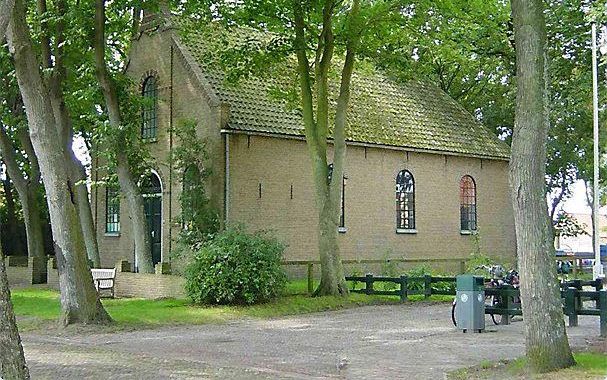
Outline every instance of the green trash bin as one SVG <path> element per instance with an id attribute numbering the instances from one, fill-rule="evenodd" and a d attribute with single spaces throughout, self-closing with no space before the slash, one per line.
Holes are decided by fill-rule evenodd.
<path id="1" fill-rule="evenodd" d="M 484 277 L 466 274 L 457 276 L 456 281 L 456 313 L 457 327 L 464 332 L 471 331 L 481 333 L 485 328 L 485 304 Z"/>

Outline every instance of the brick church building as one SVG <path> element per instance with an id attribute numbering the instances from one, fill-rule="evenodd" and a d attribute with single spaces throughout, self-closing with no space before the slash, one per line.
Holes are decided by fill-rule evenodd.
<path id="1" fill-rule="evenodd" d="M 480 241 L 482 251 L 497 257 L 515 257 L 514 220 L 509 194 L 508 171 L 509 147 L 444 92 L 432 84 L 415 80 L 400 84 L 380 74 L 359 74 L 354 75 L 347 138 L 347 156 L 344 175 L 339 241 L 343 259 L 379 259 L 387 256 L 410 258 L 466 258 Z M 300 113 L 268 94 L 271 82 L 250 77 L 235 85 L 225 85 L 221 75 L 204 70 L 203 60 L 205 41 L 199 29 L 178 27 L 187 22 L 161 17 L 146 17 L 129 54 L 128 73 L 139 85 L 138 90 L 148 99 L 141 131 L 157 163 L 144 191 L 155 262 L 170 262 L 179 228 L 181 177 L 169 161 L 169 153 L 177 144 L 172 127 L 185 120 L 196 120 L 199 135 L 206 139 L 212 173 L 207 186 L 208 192 L 223 221 L 229 223 L 242 223 L 250 230 L 272 230 L 288 246 L 284 260 L 317 260 L 317 222 L 310 162 Z M 93 189 L 93 210 L 96 220 L 102 266 L 112 266 L 119 258 L 134 262 L 134 248 L 127 207 L 120 207 L 120 194 L 100 186 Z"/>

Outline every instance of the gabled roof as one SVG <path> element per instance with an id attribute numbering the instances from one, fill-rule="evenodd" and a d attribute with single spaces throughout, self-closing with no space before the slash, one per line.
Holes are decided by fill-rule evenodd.
<path id="1" fill-rule="evenodd" d="M 425 81 L 411 80 L 405 84 L 398 83 L 377 72 L 356 72 L 353 77 L 346 135 L 347 141 L 398 147 L 417 150 L 505 160 L 509 160 L 509 146 L 479 122 L 459 104 L 438 87 Z M 194 26 L 188 21 L 173 19 L 179 33 L 181 44 L 195 60 L 215 95 L 220 101 L 228 104 L 230 109 L 227 129 L 295 136 L 304 136 L 304 128 L 300 111 L 289 106 L 287 102 L 271 95 L 277 86 L 276 81 L 268 78 L 248 78 L 240 80 L 236 85 L 227 83 L 221 73 L 205 70 L 205 60 L 209 53 L 208 34 L 198 25 Z M 239 30 L 234 33 L 241 35 L 243 31 Z"/>

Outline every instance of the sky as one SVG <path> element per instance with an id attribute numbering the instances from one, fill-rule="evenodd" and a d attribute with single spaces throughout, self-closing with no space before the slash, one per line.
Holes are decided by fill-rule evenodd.
<path id="1" fill-rule="evenodd" d="M 586 198 L 585 193 L 585 187 L 583 181 L 576 181 L 572 187 L 572 197 L 567 200 L 562 204 L 562 208 L 565 212 L 572 213 L 584 213 L 588 214 L 591 213 L 591 208 L 587 206 Z M 601 214 L 607 214 L 607 207 L 603 207 L 600 211 Z"/>

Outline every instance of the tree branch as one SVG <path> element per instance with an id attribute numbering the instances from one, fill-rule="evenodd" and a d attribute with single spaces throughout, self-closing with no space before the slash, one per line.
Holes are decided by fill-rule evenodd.
<path id="1" fill-rule="evenodd" d="M 40 46 L 42 58 L 42 67 L 45 69 L 51 68 L 53 64 L 51 50 L 49 34 L 49 26 L 47 20 L 48 16 L 47 12 L 48 12 L 46 0 L 37 0 L 37 10 L 40 21 L 41 34 L 40 39 Z"/>
<path id="2" fill-rule="evenodd" d="M 6 31 L 12 14 L 12 10 L 15 4 L 15 0 L 4 0 L 0 5 L 0 42 L 4 41 Z"/>

